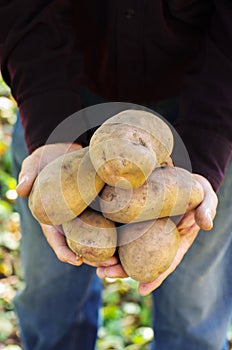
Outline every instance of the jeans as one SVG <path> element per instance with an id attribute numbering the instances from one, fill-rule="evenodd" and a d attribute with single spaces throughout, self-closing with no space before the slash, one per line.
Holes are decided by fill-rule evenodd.
<path id="1" fill-rule="evenodd" d="M 152 349 L 159 350 L 224 350 L 228 349 L 225 342 L 227 329 L 231 319 L 232 301 L 232 202 L 231 194 L 232 182 L 232 165 L 231 163 L 224 182 L 219 193 L 219 202 L 218 213 L 214 223 L 214 229 L 209 232 L 200 232 L 196 240 L 182 262 L 177 268 L 152 295 L 153 301 L 153 324 L 155 336 L 155 341 L 152 345 Z M 22 240 L 21 247 L 22 266 L 25 282 L 25 288 L 17 294 L 14 300 L 15 310 L 18 316 L 22 342 L 25 350 L 94 350 L 99 323 L 98 312 L 101 305 L 101 283 L 97 277 L 94 269 L 86 265 L 75 267 L 59 261 L 45 239 L 39 225 L 32 216 L 28 208 L 26 199 L 18 198 L 18 209 L 21 215 Z M 19 120 L 15 126 L 12 145 L 14 161 L 15 177 L 18 173 L 22 162 L 27 154 L 23 138 L 22 129 Z M 171 103 L 175 108 L 170 108 L 170 103 L 153 104 L 149 107 L 155 110 L 169 120 L 173 119 L 173 111 L 177 112 L 177 100 L 173 99 Z M 82 99 L 85 105 L 106 102 L 86 90 L 82 91 Z"/>

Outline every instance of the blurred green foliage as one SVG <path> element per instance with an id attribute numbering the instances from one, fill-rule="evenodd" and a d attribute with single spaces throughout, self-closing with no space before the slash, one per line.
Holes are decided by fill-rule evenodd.
<path id="1" fill-rule="evenodd" d="M 16 118 L 15 114 L 16 110 L 16 104 L 10 94 L 10 90 L 3 81 L 0 75 L 0 349 L 14 350 L 21 349 L 16 317 L 14 311 L 12 301 L 16 291 L 22 286 L 23 282 L 21 275 L 19 252 L 20 234 L 20 227 L 19 216 L 15 209 L 15 202 L 17 195 L 15 190 L 16 186 L 16 181 L 13 177 L 12 170 L 11 139 L 12 129 Z"/>
<path id="2" fill-rule="evenodd" d="M 153 337 L 153 331 L 151 327 L 151 316 L 152 302 L 150 297 L 142 297 L 137 292 L 137 282 L 129 278 L 127 279 L 119 279 L 115 280 L 107 279 L 104 281 L 103 302 L 103 307 L 101 311 L 102 315 L 102 325 L 99 330 L 98 349 L 104 350 L 113 349 L 121 350 L 126 349 L 136 350 L 137 349 L 149 349 L 149 344 Z"/>

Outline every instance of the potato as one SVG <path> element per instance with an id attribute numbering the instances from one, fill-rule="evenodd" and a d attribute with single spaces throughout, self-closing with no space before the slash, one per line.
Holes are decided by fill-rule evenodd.
<path id="1" fill-rule="evenodd" d="M 199 205 L 203 199 L 204 194 L 201 184 L 193 178 L 192 174 L 188 171 L 178 167 L 167 166 L 155 169 L 144 184 L 139 188 L 132 191 L 106 185 L 100 195 L 101 199 L 100 202 L 101 210 L 104 216 L 113 221 L 122 223 L 139 222 L 164 217 L 180 215 L 193 209 Z"/>
<path id="2" fill-rule="evenodd" d="M 125 225 L 119 228 L 119 243 L 118 252 L 120 261 L 128 276 L 140 282 L 150 282 L 154 280 L 170 266 L 176 254 L 180 240 L 180 234 L 174 223 L 169 218 L 164 218 L 155 220 Z"/>
<path id="3" fill-rule="evenodd" d="M 172 132 L 168 125 L 159 117 L 146 111 L 138 110 L 125 110 L 105 121 L 95 132 L 91 138 L 90 143 L 90 157 L 97 172 L 104 182 L 110 185 L 128 189 L 132 188 L 134 189 L 140 187 L 155 168 L 167 160 L 171 153 L 173 148 L 173 137 Z"/>
<path id="4" fill-rule="evenodd" d="M 160 167 L 170 166 L 174 166 L 174 164 L 173 160 L 171 156 L 170 155 L 167 159 L 160 164 Z"/>
<path id="5" fill-rule="evenodd" d="M 113 256 L 115 252 L 117 243 L 117 233 L 116 228 L 114 223 L 104 218 L 100 213 L 87 208 L 84 212 L 74 219 L 63 224 L 62 227 L 65 234 L 67 243 L 71 250 L 76 253 L 77 257 L 82 257 L 92 262 L 97 262 L 104 261 Z"/>
<path id="6" fill-rule="evenodd" d="M 39 222 L 45 224 L 59 225 L 76 217 L 93 201 L 105 184 L 97 174 L 90 160 L 89 156 L 88 147 L 86 148 L 68 153 L 59 157 L 47 165 L 39 174 L 34 184 L 29 197 L 29 206 L 32 213 Z"/>

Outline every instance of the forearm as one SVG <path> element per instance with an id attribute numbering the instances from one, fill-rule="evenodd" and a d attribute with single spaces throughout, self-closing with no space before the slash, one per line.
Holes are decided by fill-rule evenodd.
<path id="1" fill-rule="evenodd" d="M 49 135 L 60 122 L 81 108 L 79 96 L 79 80 L 81 68 L 81 60 L 80 55 L 75 46 L 75 30 L 73 14 L 72 1 L 62 0 L 46 2 L 37 0 L 32 2 L 14 0 L 8 5 L 1 5 L 1 26 L 8 25 L 1 37 L 1 69 L 4 79 L 11 88 L 12 93 L 18 104 L 23 125 L 28 149 L 30 153 L 39 146 L 45 143 Z M 63 134 L 54 141 L 69 141 L 68 136 Z M 12 23 L 11 28 L 7 23 Z"/>

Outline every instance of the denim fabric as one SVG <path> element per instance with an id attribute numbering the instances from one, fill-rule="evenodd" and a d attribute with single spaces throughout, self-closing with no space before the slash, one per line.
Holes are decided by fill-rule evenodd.
<path id="1" fill-rule="evenodd" d="M 226 178 L 219 192 L 219 204 L 216 218 L 214 222 L 214 228 L 210 231 L 200 231 L 194 243 L 179 266 L 153 294 L 154 306 L 154 324 L 156 344 L 155 350 L 165 350 L 169 349 L 176 350 L 227 350 L 229 344 L 225 343 L 226 335 L 232 314 L 232 198 L 231 194 L 232 186 L 232 162 L 228 169 Z"/>
<path id="2" fill-rule="evenodd" d="M 218 193 L 219 203 L 213 229 L 208 232 L 200 231 L 193 245 L 186 255 L 182 262 L 178 267 L 157 290 L 152 293 L 153 303 L 153 325 L 155 336 L 155 341 L 152 345 L 151 350 L 229 350 L 228 343 L 226 339 L 228 328 L 232 318 L 232 162 L 231 160 L 223 184 Z M 178 99 L 174 98 L 168 101 L 162 101 L 148 106 L 153 109 L 173 123 L 178 112 Z"/>
<path id="3" fill-rule="evenodd" d="M 218 213 L 214 223 L 214 229 L 209 232 L 200 232 L 195 242 L 180 265 L 152 295 L 154 302 L 154 315 L 153 319 L 156 344 L 151 345 L 154 350 L 227 350 L 226 333 L 231 318 L 232 302 L 232 201 L 231 197 L 232 181 L 232 164 L 230 164 L 225 181 L 219 193 L 219 204 Z M 19 198 L 18 203 L 18 209 L 21 214 L 22 238 L 22 263 L 26 286 L 24 290 L 18 293 L 14 301 L 25 350 L 93 350 L 97 333 L 98 321 L 98 310 L 101 304 L 101 283 L 96 276 L 93 269 L 87 266 L 75 267 L 58 261 L 52 250 L 48 245 L 38 225 L 29 212 L 26 199 Z M 16 176 L 22 160 L 26 155 L 22 129 L 18 120 L 15 127 L 12 144 Z M 174 120 L 178 110 L 178 103 L 177 99 L 148 106 L 167 118 L 170 122 Z M 82 94 L 83 105 L 91 105 L 107 101 L 83 89 Z"/>

